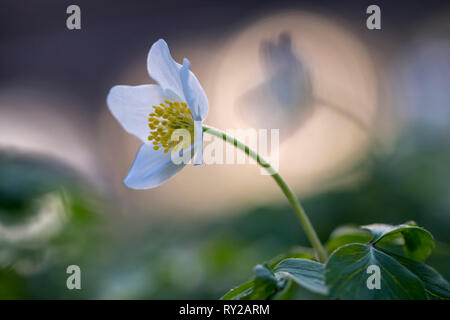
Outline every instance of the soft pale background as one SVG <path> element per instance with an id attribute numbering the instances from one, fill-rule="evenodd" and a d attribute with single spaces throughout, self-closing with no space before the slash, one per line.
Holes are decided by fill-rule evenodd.
<path id="1" fill-rule="evenodd" d="M 411 218 L 430 229 L 437 239 L 449 242 L 448 227 L 450 216 L 449 158 L 450 44 L 450 9 L 438 1 L 382 1 L 382 31 L 370 31 L 365 28 L 367 1 L 241 1 L 193 1 L 185 4 L 177 1 L 79 1 L 82 13 L 82 30 L 69 32 L 65 26 L 67 2 L 41 1 L 33 7 L 19 1 L 3 1 L 0 7 L 0 71 L 0 286 L 0 298 L 73 298 L 214 298 L 250 275 L 251 267 L 299 244 L 308 244 L 276 184 L 252 165 L 188 167 L 160 188 L 144 191 L 127 190 L 122 183 L 139 145 L 138 139 L 127 134 L 110 114 L 104 101 L 110 88 L 117 84 L 135 85 L 153 82 L 146 73 L 146 55 L 152 43 L 161 37 L 167 40 L 176 61 L 188 57 L 208 96 L 211 109 L 206 123 L 222 128 L 280 128 L 280 172 L 302 199 L 323 241 L 334 227 L 343 223 L 402 222 Z M 292 54 L 303 66 L 311 87 L 303 88 L 294 113 L 282 127 L 267 114 L 267 105 L 244 97 L 270 81 L 261 56 L 263 42 L 275 43 L 284 32 L 292 41 Z M 65 267 L 70 263 L 81 264 L 86 275 L 83 293 L 65 291 Z M 439 271 L 449 270 L 448 249 L 432 259 Z M 61 191 L 70 201 L 71 215 L 59 208 Z M 25 241 L 29 229 L 40 241 Z M 282 110 L 284 105 L 273 103 L 273 110 Z"/>

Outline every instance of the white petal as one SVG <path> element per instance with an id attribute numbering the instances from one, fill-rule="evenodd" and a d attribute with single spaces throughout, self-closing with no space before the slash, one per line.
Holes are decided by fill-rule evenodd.
<path id="1" fill-rule="evenodd" d="M 190 70 L 190 65 L 189 60 L 185 58 L 183 62 L 183 65 L 180 70 L 180 74 L 181 82 L 183 89 L 184 95 L 189 106 L 193 114 L 195 120 L 203 121 L 206 119 L 209 109 L 207 97 L 200 83 L 194 74 Z"/>
<path id="2" fill-rule="evenodd" d="M 150 130 L 148 126 L 148 115 L 155 110 L 151 107 L 154 105 L 158 105 L 166 99 L 170 98 L 163 94 L 163 90 L 157 85 L 151 85 L 129 86 L 120 85 L 112 88 L 109 93 L 107 99 L 108 106 L 111 112 L 126 131 L 137 136 L 139 138 L 144 142 L 148 142 L 147 138 Z"/>
<path id="3" fill-rule="evenodd" d="M 169 179 L 182 169 L 186 165 L 182 163 L 178 165 L 174 164 L 171 159 L 171 152 L 165 153 L 160 149 L 158 150 L 154 150 L 152 145 L 148 144 L 142 144 L 138 152 L 130 170 L 125 179 L 124 184 L 129 187 L 135 189 L 147 189 L 157 187 Z"/>
<path id="4" fill-rule="evenodd" d="M 194 161 L 194 165 L 200 165 L 204 162 L 202 160 L 203 152 L 203 133 L 202 122 L 200 121 L 194 121 L 194 150 L 195 154 Z"/>
<path id="5" fill-rule="evenodd" d="M 169 90 L 184 100 L 184 96 L 179 73 L 181 65 L 174 61 L 170 53 L 167 43 L 162 38 L 152 45 L 148 55 L 147 62 L 148 73 L 163 89 L 165 91 Z"/>

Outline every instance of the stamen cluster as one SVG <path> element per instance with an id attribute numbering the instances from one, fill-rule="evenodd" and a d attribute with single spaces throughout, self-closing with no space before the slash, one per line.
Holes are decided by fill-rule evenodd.
<path id="1" fill-rule="evenodd" d="M 148 119 L 150 131 L 148 138 L 149 141 L 153 141 L 153 149 L 156 150 L 163 148 L 166 154 L 172 147 L 175 152 L 179 146 L 183 144 L 178 141 L 171 140 L 171 136 L 176 129 L 184 129 L 189 131 L 191 136 L 191 144 L 193 143 L 194 131 L 194 123 L 193 116 L 190 109 L 186 103 L 182 102 L 173 102 L 166 100 L 158 106 L 153 106 L 154 112 L 150 113 Z"/>

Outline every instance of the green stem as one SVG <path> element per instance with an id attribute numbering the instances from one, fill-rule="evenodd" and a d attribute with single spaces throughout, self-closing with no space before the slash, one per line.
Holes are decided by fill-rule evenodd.
<path id="1" fill-rule="evenodd" d="M 257 163 L 266 169 L 281 189 L 296 213 L 311 244 L 315 250 L 321 262 L 325 262 L 327 258 L 327 253 L 320 241 L 311 223 L 302 206 L 292 191 L 277 171 L 257 153 L 251 149 L 246 145 L 235 138 L 226 134 L 218 129 L 205 125 L 203 125 L 203 130 L 204 132 L 220 138 L 227 142 L 232 144 L 239 149 L 245 152 L 250 157 L 257 161 Z"/>

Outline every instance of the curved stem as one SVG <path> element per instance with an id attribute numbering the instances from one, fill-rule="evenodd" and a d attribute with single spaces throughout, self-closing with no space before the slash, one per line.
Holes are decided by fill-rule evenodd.
<path id="1" fill-rule="evenodd" d="M 203 130 L 204 132 L 220 138 L 227 142 L 232 144 L 239 149 L 245 152 L 250 157 L 257 161 L 257 163 L 266 169 L 281 189 L 296 213 L 312 246 L 315 250 L 321 262 L 325 262 L 327 258 L 327 253 L 320 241 L 311 223 L 302 206 L 292 191 L 277 171 L 256 152 L 240 141 L 233 137 L 228 135 L 220 130 L 203 124 Z"/>

